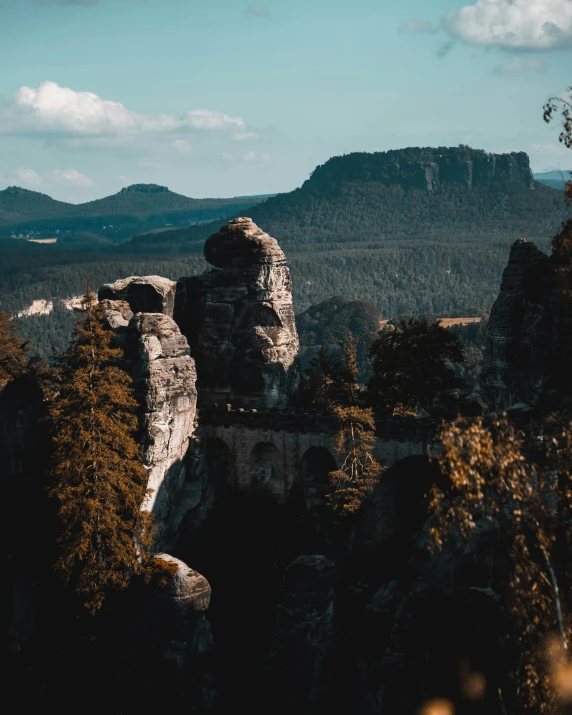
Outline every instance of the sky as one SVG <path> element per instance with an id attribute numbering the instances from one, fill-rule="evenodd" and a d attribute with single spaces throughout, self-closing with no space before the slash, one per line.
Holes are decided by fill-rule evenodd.
<path id="1" fill-rule="evenodd" d="M 541 108 L 550 96 L 560 96 L 572 82 L 572 0 L 260 0 L 260 5 L 244 0 L 0 0 L 0 190 L 13 184 L 76 203 L 108 195 L 132 183 L 156 183 L 192 197 L 223 197 L 285 192 L 302 185 L 316 166 L 335 156 L 355 151 L 382 151 L 410 146 L 455 146 L 462 143 L 492 152 L 527 151 L 534 171 L 572 168 L 572 154 L 558 143 L 558 127 L 544 124 Z"/>

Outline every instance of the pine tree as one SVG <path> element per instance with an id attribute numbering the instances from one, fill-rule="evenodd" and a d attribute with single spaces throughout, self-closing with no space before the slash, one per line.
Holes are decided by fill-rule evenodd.
<path id="1" fill-rule="evenodd" d="M 414 318 L 407 320 L 402 318 L 393 330 L 384 331 L 373 343 L 370 350 L 373 374 L 368 384 L 370 403 L 393 414 L 402 410 L 414 410 L 421 406 L 429 412 L 437 396 L 462 389 L 466 384 L 455 375 L 451 362 L 462 363 L 464 359 L 463 346 L 458 336 L 443 327 L 439 321 L 433 322 Z"/>
<path id="2" fill-rule="evenodd" d="M 61 522 L 57 567 L 74 586 L 87 609 L 92 613 L 99 610 L 108 591 L 126 587 L 132 575 L 141 571 L 148 559 L 152 536 L 151 515 L 140 510 L 146 491 L 147 477 L 135 435 L 137 428 L 136 403 L 129 375 L 116 365 L 123 352 L 112 346 L 113 333 L 104 326 L 102 308 L 88 288 L 83 304 L 84 316 L 78 320 L 69 349 L 64 356 L 59 390 L 51 406 L 54 429 L 53 483 L 49 492 L 59 503 L 58 511 Z"/>
<path id="3" fill-rule="evenodd" d="M 332 395 L 332 387 L 334 382 L 335 366 L 325 347 L 321 346 L 317 352 L 312 358 L 303 381 L 302 390 L 302 399 L 306 407 L 314 407 L 320 409 L 327 409 L 331 407 Z"/>
<path id="4" fill-rule="evenodd" d="M 25 372 L 27 364 L 26 354 L 29 349 L 29 345 L 19 339 L 17 326 L 6 312 L 0 310 L 0 390 L 11 380 L 21 375 Z"/>
<path id="5" fill-rule="evenodd" d="M 358 381 L 357 352 L 358 341 L 350 335 L 347 340 L 341 342 L 342 354 L 337 366 L 337 378 L 333 386 L 335 404 L 334 411 L 338 426 L 336 437 L 336 451 L 340 458 L 341 468 L 330 473 L 332 492 L 327 496 L 332 507 L 339 515 L 347 515 L 357 511 L 367 496 L 374 488 L 381 474 L 381 467 L 374 457 L 375 423 L 372 409 L 360 407 L 361 393 Z"/>

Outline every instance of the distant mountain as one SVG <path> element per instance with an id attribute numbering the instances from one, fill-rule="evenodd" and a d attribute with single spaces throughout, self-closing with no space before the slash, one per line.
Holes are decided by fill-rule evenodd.
<path id="1" fill-rule="evenodd" d="M 555 170 L 553 171 L 534 174 L 535 180 L 545 185 L 558 190 L 564 190 L 566 182 L 570 181 L 572 178 L 572 170 Z"/>
<path id="2" fill-rule="evenodd" d="M 137 233 L 170 226 L 186 226 L 192 223 L 199 223 L 225 217 L 244 210 L 264 200 L 262 196 L 219 199 L 213 198 L 195 199 L 170 191 L 167 187 L 151 184 L 135 184 L 123 189 L 115 195 L 77 205 L 56 201 L 44 194 L 15 187 L 10 187 L 0 192 L 0 229 L 4 235 L 14 232 L 31 231 L 45 233 L 56 231 L 65 232 L 94 232 L 115 241 Z"/>
<path id="3" fill-rule="evenodd" d="M 297 190 L 270 198 L 249 210 L 248 214 L 258 225 L 285 245 L 394 242 L 415 239 L 431 239 L 446 242 L 471 239 L 488 240 L 524 237 L 538 238 L 552 235 L 566 214 L 565 200 L 562 194 L 534 180 L 527 155 L 522 153 L 496 155 L 462 146 L 454 148 L 416 148 L 377 153 L 354 153 L 333 158 L 315 169 L 310 178 Z M 123 251 L 148 252 L 198 251 L 202 241 L 221 226 L 219 222 L 170 233 L 136 237 L 122 247 Z"/>
<path id="4" fill-rule="evenodd" d="M 14 186 L 11 186 L 0 192 L 0 225 L 19 224 L 26 221 L 33 221 L 44 218 L 53 218 L 65 215 L 75 207 L 71 204 L 55 200 L 45 194 Z"/>

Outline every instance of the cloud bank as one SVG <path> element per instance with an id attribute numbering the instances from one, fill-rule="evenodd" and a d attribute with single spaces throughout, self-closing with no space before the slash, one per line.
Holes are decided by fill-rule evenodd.
<path id="1" fill-rule="evenodd" d="M 59 86 L 56 82 L 45 81 L 35 88 L 23 86 L 16 93 L 13 102 L 0 113 L 0 133 L 51 135 L 72 138 L 126 138 L 143 135 L 156 135 L 202 131 L 236 132 L 241 137 L 247 130 L 246 122 L 242 118 L 231 116 L 219 111 L 206 109 L 193 109 L 178 118 L 167 114 L 150 115 L 133 112 L 119 102 L 104 99 L 93 93 Z"/>
<path id="2" fill-rule="evenodd" d="M 445 28 L 452 36 L 468 44 L 480 46 L 495 46 L 506 49 L 514 49 L 544 51 L 556 49 L 568 46 L 572 48 L 572 0 L 477 0 L 473 4 L 464 6 L 457 12 L 447 14 L 443 20 Z"/>

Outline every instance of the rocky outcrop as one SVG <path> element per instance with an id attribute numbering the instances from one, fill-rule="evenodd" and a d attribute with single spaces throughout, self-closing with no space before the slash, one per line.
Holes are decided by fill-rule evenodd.
<path id="1" fill-rule="evenodd" d="M 451 148 L 413 148 L 372 153 L 357 153 L 331 159 L 323 165 L 317 167 L 305 185 L 309 187 L 335 183 L 339 181 L 379 182 L 386 185 L 397 185 L 407 189 L 419 189 L 430 192 L 448 183 L 468 188 L 491 187 L 500 184 L 514 184 L 533 189 L 534 181 L 527 154 L 522 152 L 495 154 L 462 146 Z"/>
<path id="2" fill-rule="evenodd" d="M 538 409 L 541 413 L 564 406 L 572 400 L 571 377 L 568 365 L 571 354 L 572 312 L 561 281 L 564 277 L 560 269 L 570 260 L 555 252 L 549 257 L 527 241 L 521 239 L 512 246 L 508 263 L 504 271 L 499 294 L 492 308 L 489 323 L 489 333 L 481 380 L 492 410 L 517 409 Z"/>
<path id="3" fill-rule="evenodd" d="M 131 301 L 118 299 L 102 299 L 108 324 L 116 332 L 116 343 L 124 349 L 126 368 L 132 377 L 136 397 L 141 405 L 140 426 L 141 442 L 145 465 L 148 472 L 148 495 L 143 507 L 153 512 L 157 526 L 157 543 L 164 546 L 170 520 L 177 513 L 178 497 L 185 482 L 186 474 L 185 458 L 195 425 L 196 405 L 196 372 L 187 341 L 172 318 L 162 313 L 133 312 L 137 306 L 137 295 L 149 295 L 143 279 L 127 279 L 110 285 L 123 286 L 122 290 Z M 151 277 L 148 286 L 157 296 L 161 295 L 159 289 L 172 282 Z M 100 296 L 109 294 L 108 287 L 100 289 Z M 129 292 L 131 286 L 137 286 L 134 293 Z"/>
<path id="4" fill-rule="evenodd" d="M 177 290 L 175 319 L 189 341 L 197 366 L 200 403 L 207 404 L 243 401 L 248 406 L 269 408 L 286 406 L 292 394 L 297 390 L 300 378 L 298 354 L 299 346 L 293 311 L 290 274 L 286 259 L 276 240 L 267 235 L 248 218 L 236 218 L 207 240 L 205 246 L 205 256 L 212 268 L 200 276 L 180 279 Z"/>
<path id="5" fill-rule="evenodd" d="M 167 554 L 159 554 L 156 558 L 159 568 L 156 575 L 145 585 L 141 585 L 134 603 L 134 610 L 127 638 L 126 659 L 126 673 L 147 712 L 149 701 L 159 701 L 163 707 L 184 703 L 189 712 L 203 713 L 211 710 L 214 703 L 213 639 L 206 613 L 210 603 L 211 591 L 209 583 L 202 575 L 191 569 L 183 562 Z"/>
<path id="6" fill-rule="evenodd" d="M 134 383 L 135 393 L 143 408 L 141 424 L 144 459 L 148 472 L 148 483 L 149 493 L 145 506 L 152 511 L 161 531 L 175 509 L 176 498 L 185 480 L 185 468 L 184 459 L 194 427 L 196 408 L 196 373 L 187 342 L 172 319 L 163 314 L 138 314 L 131 319 L 126 330 L 127 354 Z"/>
<path id="7" fill-rule="evenodd" d="M 106 300 L 127 302 L 131 310 L 135 314 L 140 312 L 157 313 L 162 313 L 168 316 L 173 317 L 176 288 L 176 283 L 166 278 L 158 276 L 147 276 L 141 277 L 131 276 L 100 287 L 98 295 L 100 301 Z"/>
<path id="8" fill-rule="evenodd" d="M 271 687 L 268 697 L 270 712 L 288 715 L 295 712 L 307 713 L 326 712 L 325 704 L 331 692 L 331 675 L 328 671 L 329 661 L 333 656 L 335 636 L 334 615 L 334 590 L 336 571 L 334 564 L 323 555 L 305 555 L 297 558 L 286 569 L 277 612 L 276 625 L 269 657 L 267 672 Z"/>

